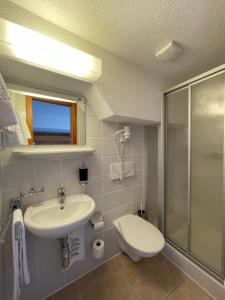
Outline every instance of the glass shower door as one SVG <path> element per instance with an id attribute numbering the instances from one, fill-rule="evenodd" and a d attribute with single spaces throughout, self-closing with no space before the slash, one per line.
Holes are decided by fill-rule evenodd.
<path id="1" fill-rule="evenodd" d="M 183 248 L 187 248 L 188 220 L 188 89 L 186 88 L 181 90 L 171 93 L 166 96 L 166 108 L 167 116 L 166 133 L 167 147 L 166 152 L 167 156 L 166 177 L 166 211 L 165 215 L 166 235 L 169 239 L 174 241 Z"/>
<path id="2" fill-rule="evenodd" d="M 191 240 L 190 251 L 198 260 L 218 273 L 222 273 L 222 231 L 223 227 L 222 220 L 223 198 L 223 154 L 224 132 L 224 74 L 220 74 L 191 86 L 191 170 L 190 175 L 191 191 L 190 195 L 191 201 L 191 209 L 190 213 L 191 219 Z"/>

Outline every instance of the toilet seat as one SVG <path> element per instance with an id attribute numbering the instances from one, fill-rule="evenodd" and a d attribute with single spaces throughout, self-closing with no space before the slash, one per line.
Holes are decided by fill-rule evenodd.
<path id="1" fill-rule="evenodd" d="M 160 231 L 153 225 L 149 222 L 143 219 L 138 216 L 129 214 L 119 218 L 114 223 L 117 229 L 128 245 L 137 253 L 141 256 L 144 257 L 152 256 L 160 252 L 163 248 L 165 243 L 164 238 Z"/>

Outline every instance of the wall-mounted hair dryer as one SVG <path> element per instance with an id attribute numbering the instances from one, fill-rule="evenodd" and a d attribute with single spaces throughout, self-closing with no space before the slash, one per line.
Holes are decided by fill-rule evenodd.
<path id="1" fill-rule="evenodd" d="M 123 129 L 117 131 L 113 134 L 113 138 L 116 138 L 118 135 L 119 142 L 123 143 L 124 142 L 125 142 L 130 139 L 131 135 L 131 131 L 130 126 L 124 126 Z"/>
<path id="2" fill-rule="evenodd" d="M 125 165 L 124 165 L 122 160 L 124 153 L 125 144 L 130 140 L 131 136 L 131 131 L 130 126 L 124 126 L 123 128 L 114 132 L 113 136 L 113 140 L 115 149 L 119 162 L 119 166 L 116 167 L 118 164 L 114 164 L 114 166 L 110 166 L 113 168 L 114 172 L 114 177 L 117 175 L 121 181 L 123 180 L 124 176 L 128 176 L 128 174 L 129 174 L 133 173 L 131 172 L 133 168 L 133 164 L 130 162 L 131 164 L 127 167 L 129 167 L 128 170 L 125 170 Z M 132 176 L 133 175 L 129 175 L 130 176 Z"/>

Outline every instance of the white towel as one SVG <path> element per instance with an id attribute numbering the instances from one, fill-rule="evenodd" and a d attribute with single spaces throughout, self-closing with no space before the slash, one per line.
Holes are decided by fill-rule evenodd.
<path id="1" fill-rule="evenodd" d="M 27 141 L 29 139 L 31 139 L 31 135 L 28 127 L 24 116 L 24 112 L 19 110 L 17 110 L 16 113 L 17 113 L 17 117 L 19 122 L 20 128 L 24 137 L 24 144 L 28 144 Z"/>
<path id="2" fill-rule="evenodd" d="M 0 150 L 5 148 L 7 147 L 11 147 L 21 145 L 28 145 L 28 141 L 31 137 L 31 135 L 28 127 L 23 115 L 23 112 L 18 110 L 17 112 L 16 110 L 16 115 L 17 125 L 12 125 L 5 128 L 0 132 Z"/>
<path id="3" fill-rule="evenodd" d="M 9 96 L 8 91 L 6 87 L 5 83 L 0 73 L 0 129 L 13 125 L 16 125 L 17 123 L 16 115 L 15 110 L 12 104 L 12 102 Z"/>
<path id="4" fill-rule="evenodd" d="M 30 278 L 27 261 L 26 243 L 25 238 L 25 229 L 22 212 L 21 209 L 17 209 L 13 211 L 12 231 L 13 265 L 13 300 L 18 300 L 20 296 L 20 284 L 26 284 L 26 285 L 30 283 Z"/>

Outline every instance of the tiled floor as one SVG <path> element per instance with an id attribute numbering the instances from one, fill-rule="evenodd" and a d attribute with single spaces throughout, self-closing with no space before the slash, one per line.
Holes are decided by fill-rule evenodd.
<path id="1" fill-rule="evenodd" d="M 88 274 L 76 282 L 66 287 L 54 295 L 48 298 L 48 300 L 148 300 L 159 300 L 163 299 L 172 300 L 208 300 L 212 299 L 207 293 L 191 280 L 182 272 L 177 268 L 161 254 L 152 258 L 142 259 L 136 263 L 132 262 L 125 254 L 121 254 L 92 272 Z"/>

